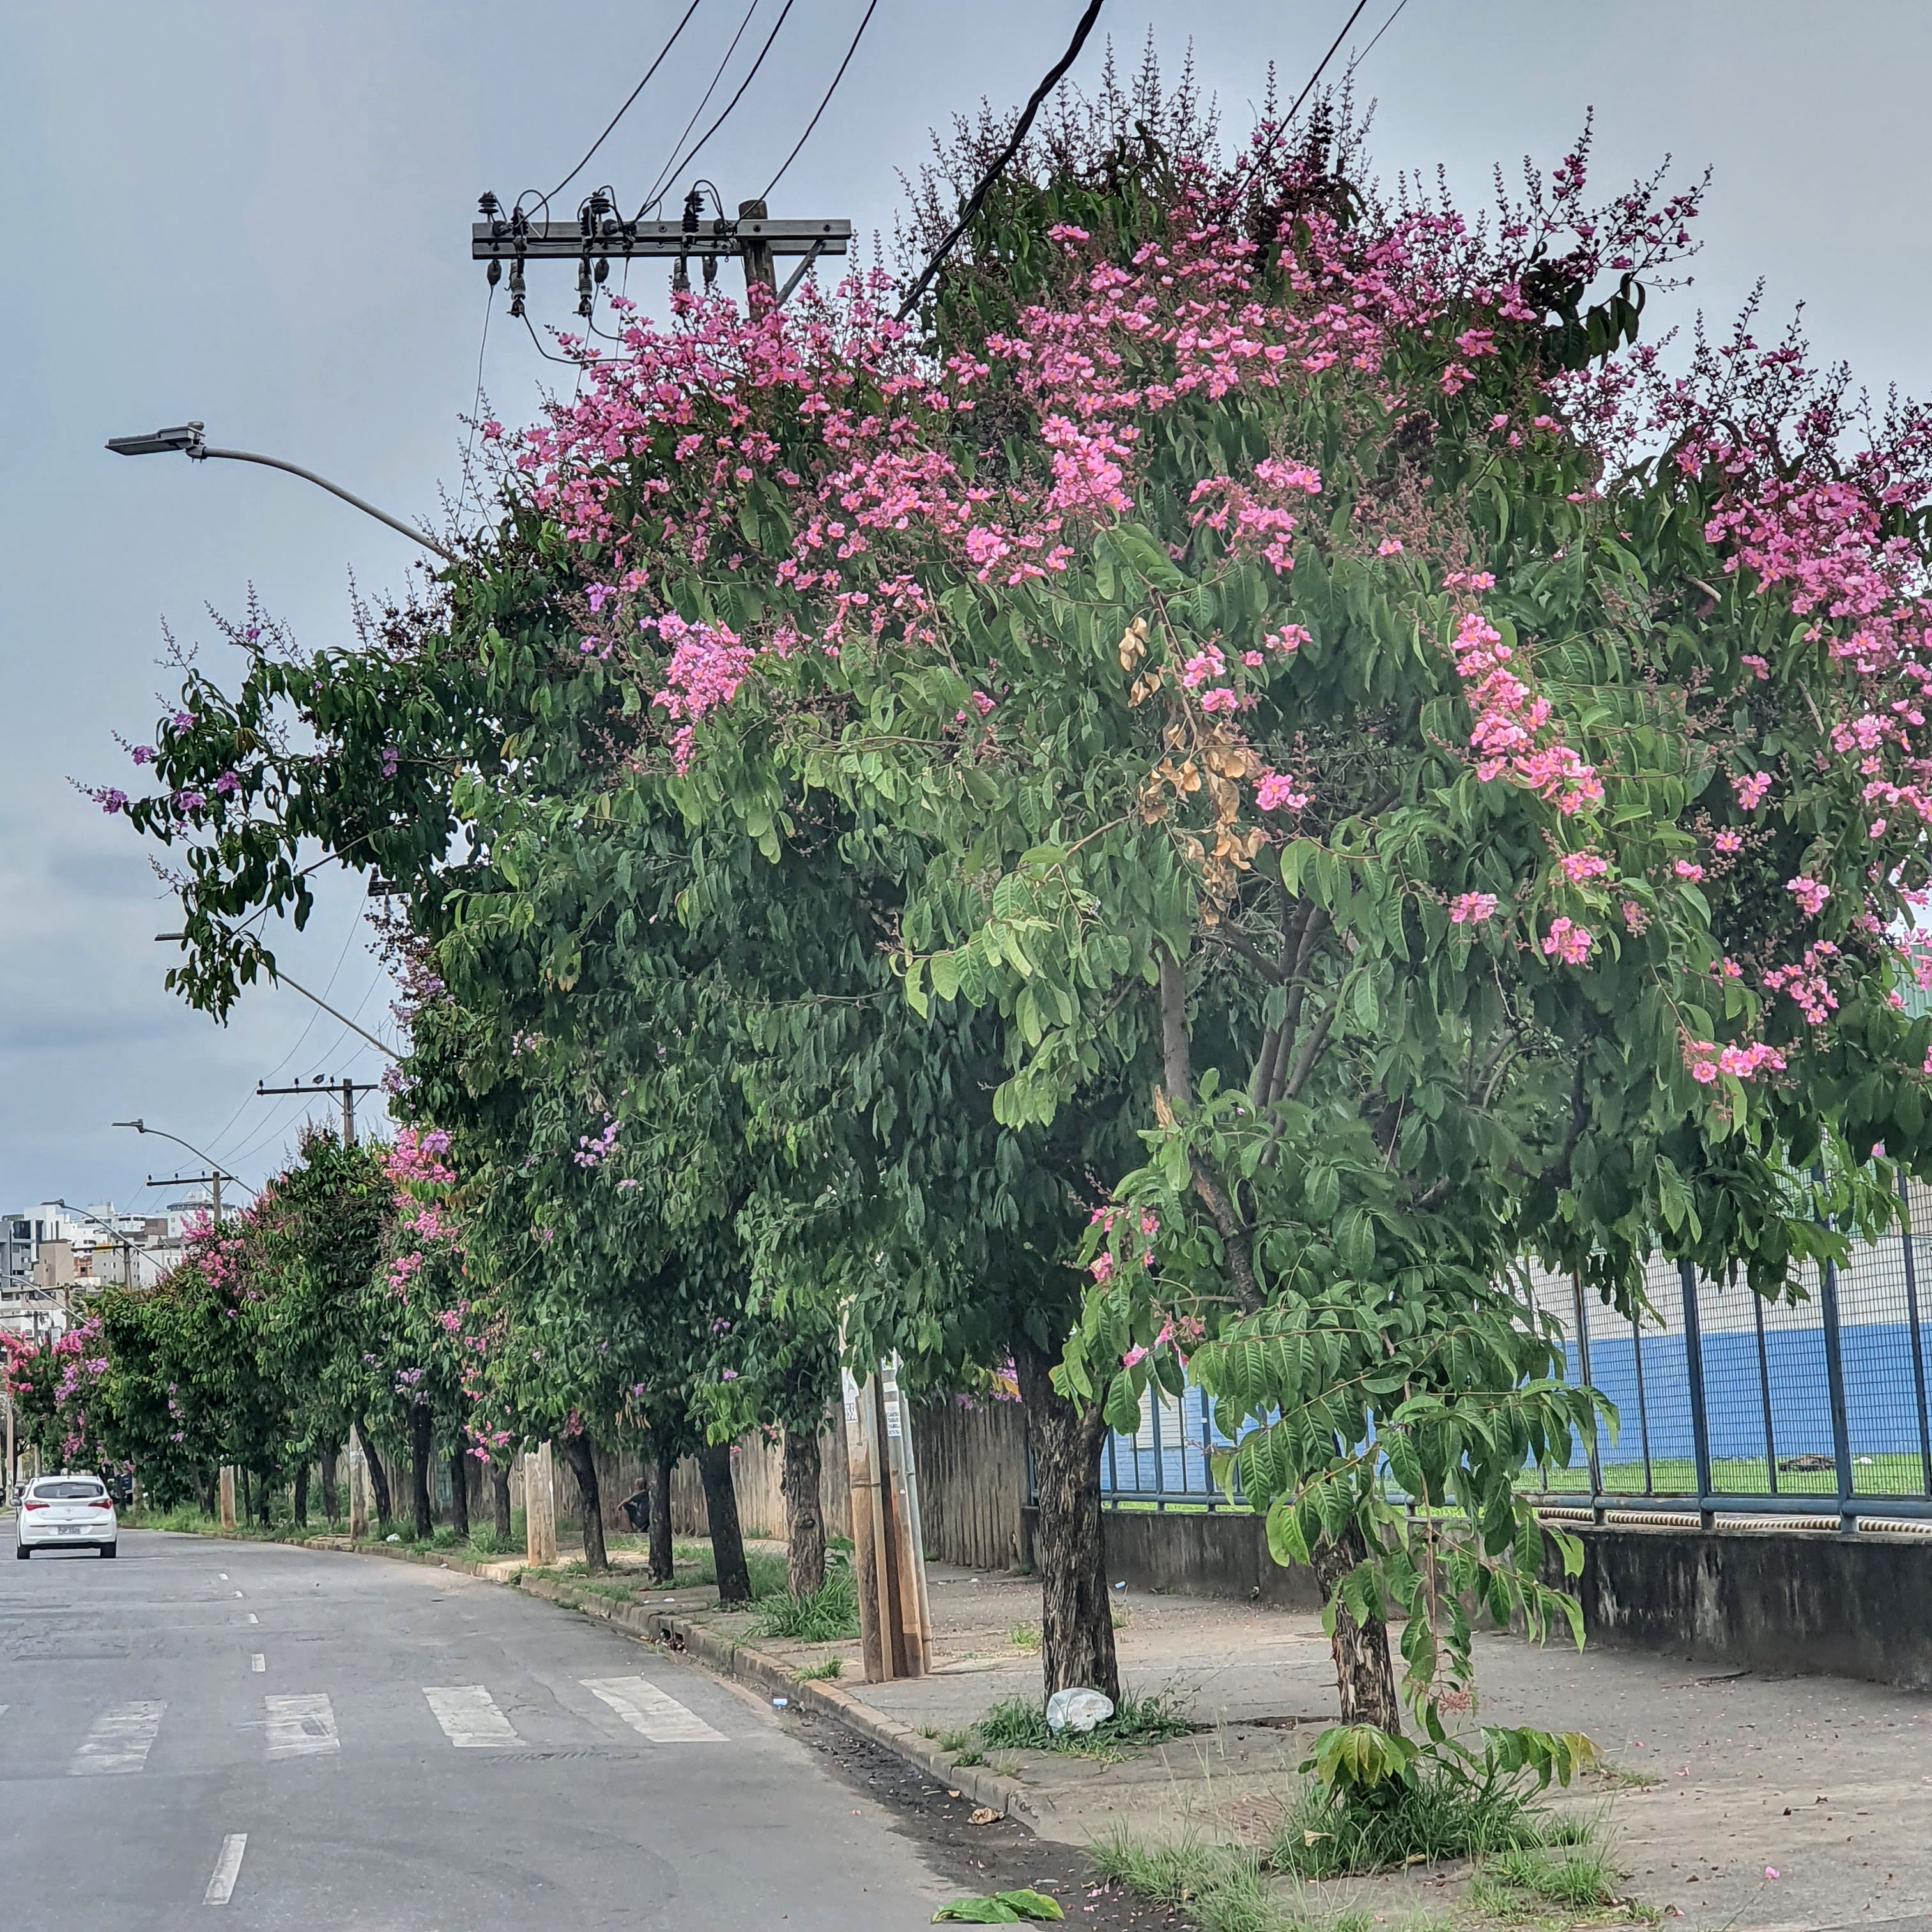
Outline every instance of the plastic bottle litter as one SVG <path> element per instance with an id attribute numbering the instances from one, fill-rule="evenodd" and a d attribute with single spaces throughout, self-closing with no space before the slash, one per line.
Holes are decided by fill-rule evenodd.
<path id="1" fill-rule="evenodd" d="M 775 1696 L 771 1700 L 772 1707 L 776 1708 L 784 1709 L 788 1708 L 788 1698 L 783 1696 Z"/>
<path id="2" fill-rule="evenodd" d="M 1105 1694 L 1090 1688 L 1067 1688 L 1056 1692 L 1048 1700 L 1045 1718 L 1049 1730 L 1057 1735 L 1066 1729 L 1082 1734 L 1091 1732 L 1098 1724 L 1114 1715 L 1115 1706 Z"/>

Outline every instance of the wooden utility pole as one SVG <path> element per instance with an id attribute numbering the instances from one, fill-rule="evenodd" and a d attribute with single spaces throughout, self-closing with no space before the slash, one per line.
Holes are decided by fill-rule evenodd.
<path id="1" fill-rule="evenodd" d="M 922 1676 L 930 1669 L 930 1619 L 910 1419 L 897 1383 L 897 1359 L 885 1360 L 862 1384 L 849 1370 L 842 1370 L 854 1547 L 854 1571 L 866 1681 L 874 1682 Z"/>
<path id="2" fill-rule="evenodd" d="M 554 1568 L 557 1560 L 554 1464 L 552 1446 L 547 1440 L 524 1458 L 524 1484 L 526 1526 L 526 1562 L 534 1568 Z"/>
<path id="3" fill-rule="evenodd" d="M 218 1527 L 224 1532 L 232 1532 L 236 1526 L 236 1471 L 233 1466 L 224 1464 L 219 1468 L 218 1489 Z"/>
<path id="4" fill-rule="evenodd" d="M 351 1430 L 348 1445 L 349 1483 L 349 1534 L 352 1541 L 365 1540 L 369 1536 L 371 1515 L 371 1486 L 367 1462 L 356 1430 Z"/>
<path id="5" fill-rule="evenodd" d="M 257 1095 L 262 1097 L 316 1094 L 339 1094 L 340 1101 L 342 1144 L 346 1148 L 356 1144 L 355 1097 L 358 1093 L 367 1094 L 376 1090 L 376 1082 L 357 1082 L 346 1076 L 334 1082 L 325 1082 L 318 1077 L 305 1087 L 298 1082 L 291 1086 L 270 1089 L 258 1081 Z"/>

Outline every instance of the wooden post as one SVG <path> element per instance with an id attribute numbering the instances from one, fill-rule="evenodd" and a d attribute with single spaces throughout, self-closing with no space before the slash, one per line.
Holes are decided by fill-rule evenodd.
<path id="1" fill-rule="evenodd" d="M 218 1527 L 224 1532 L 232 1532 L 236 1526 L 236 1469 L 232 1465 L 222 1465 L 219 1469 L 218 1486 Z"/>
<path id="2" fill-rule="evenodd" d="M 892 1525 L 905 1676 L 924 1676 L 931 1668 L 931 1622 L 910 1413 L 898 1384 L 898 1358 L 896 1354 L 881 1363 L 879 1377 L 889 1485 L 887 1492 Z"/>
<path id="3" fill-rule="evenodd" d="M 751 292 L 754 286 L 762 286 L 776 299 L 777 289 L 774 256 L 769 243 L 753 237 L 740 237 L 741 256 L 746 280 L 748 310 L 751 304 Z M 741 201 L 738 212 L 740 221 L 764 221 L 767 217 L 766 204 L 760 198 Z"/>
<path id="4" fill-rule="evenodd" d="M 526 1525 L 526 1561 L 535 1568 L 553 1568 L 556 1562 L 554 1461 L 551 1444 L 545 1441 L 524 1458 L 524 1485 Z"/>
<path id="5" fill-rule="evenodd" d="M 870 1379 L 862 1388 L 849 1369 L 842 1369 L 854 1550 L 854 1569 L 866 1681 L 882 1682 L 893 1676 L 889 1620 L 881 1617 L 879 1556 L 883 1542 L 883 1521 L 878 1479 L 868 1422 L 872 1394 Z"/>
<path id="6" fill-rule="evenodd" d="M 364 1540 L 369 1537 L 371 1514 L 371 1487 L 367 1462 L 356 1431 L 351 1430 L 348 1446 L 349 1482 L 349 1533 L 352 1540 Z"/>

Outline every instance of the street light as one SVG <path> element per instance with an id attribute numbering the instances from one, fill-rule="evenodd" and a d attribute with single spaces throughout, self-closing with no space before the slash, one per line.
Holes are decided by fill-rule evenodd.
<path id="1" fill-rule="evenodd" d="M 213 1160 L 179 1137 L 149 1126 L 140 1117 L 130 1120 L 110 1124 L 116 1129 L 131 1129 L 138 1133 L 164 1138 L 188 1150 L 206 1165 L 212 1191 L 214 1219 L 218 1226 L 221 1219 L 220 1190 L 223 1181 L 230 1181 L 251 1192 L 255 1191 L 224 1172 Z"/>
<path id="2" fill-rule="evenodd" d="M 119 1229 L 87 1209 L 75 1208 L 62 1198 L 56 1197 L 53 1203 L 68 1214 L 81 1216 L 106 1230 L 124 1250 L 124 1284 L 130 1289 L 136 1286 L 132 1258 L 133 1244 Z"/>
<path id="3" fill-rule="evenodd" d="M 112 452 L 129 457 L 178 452 L 196 461 L 216 459 L 240 460 L 281 470 L 314 484 L 411 539 L 454 565 L 460 561 L 455 554 L 417 530 L 312 471 L 290 461 L 263 454 L 208 446 L 204 440 L 204 424 L 194 421 L 146 434 L 111 438 L 105 446 Z"/>
<path id="4" fill-rule="evenodd" d="M 287 986 L 359 1036 L 392 1060 L 400 1060 L 401 1056 L 392 1048 L 304 987 L 299 985 L 274 966 L 268 968 L 272 980 L 278 984 Z M 154 936 L 157 943 L 184 941 L 187 934 L 180 932 L 169 932 Z"/>

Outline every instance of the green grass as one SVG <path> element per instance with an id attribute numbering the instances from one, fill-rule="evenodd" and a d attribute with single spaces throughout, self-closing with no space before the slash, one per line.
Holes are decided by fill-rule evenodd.
<path id="1" fill-rule="evenodd" d="M 1885 1454 L 1853 1460 L 1853 1490 L 1860 1495 L 1910 1496 L 1924 1494 L 1924 1474 L 1916 1454 Z M 1717 1494 L 1762 1496 L 1770 1492 L 1769 1468 L 1766 1457 L 1714 1459 L 1712 1466 L 1712 1490 Z M 1649 1493 L 1661 1497 L 1696 1495 L 1695 1465 L 1689 1458 L 1652 1458 Z M 1830 1496 L 1837 1494 L 1836 1472 L 1830 1468 L 1811 1472 L 1780 1469 L 1777 1473 L 1777 1493 L 1797 1497 Z M 1600 1467 L 1605 1494 L 1646 1494 L 1644 1465 L 1640 1460 L 1604 1462 Z M 1580 1461 L 1571 1468 L 1552 1471 L 1546 1480 L 1548 1493 L 1588 1493 L 1588 1466 Z M 1829 1444 L 1806 1444 L 1780 1448 L 1780 1459 L 1807 1452 L 1830 1455 Z M 1546 1480 L 1532 1470 L 1526 1472 L 1522 1486 L 1534 1492 L 1544 1490 Z"/>
<path id="2" fill-rule="evenodd" d="M 1409 1786 L 1390 1785 L 1366 1798 L 1347 1799 L 1311 1781 L 1301 1787 L 1274 1836 L 1270 1861 L 1278 1872 L 1310 1880 L 1370 1873 L 1413 1862 L 1546 1852 L 1557 1846 L 1589 1851 L 1594 1836 L 1588 1821 L 1540 1810 L 1520 1794 L 1504 1791 L 1482 1795 L 1459 1780 L 1424 1773 Z"/>
<path id="3" fill-rule="evenodd" d="M 806 1642 L 821 1642 L 856 1639 L 860 1634 L 856 1586 L 850 1568 L 841 1564 L 828 1568 L 825 1580 L 818 1590 L 800 1595 L 784 1589 L 762 1600 L 755 1634 L 761 1636 Z"/>
<path id="4" fill-rule="evenodd" d="M 498 1537 L 492 1526 L 473 1526 L 469 1537 L 469 1546 L 473 1554 L 483 1558 L 495 1558 L 524 1555 L 527 1544 L 520 1538 L 505 1538 Z"/>
<path id="5" fill-rule="evenodd" d="M 1526 1847 L 1500 1852 L 1484 1859 L 1471 1880 L 1470 1902 L 1486 1916 L 1514 1921 L 1542 1916 L 1552 1906 L 1568 1921 L 1622 1906 L 1634 1917 L 1652 1918 L 1658 1915 L 1618 1898 L 1616 1874 L 1601 1848 L 1591 1845 L 1568 1847 L 1559 1851 Z"/>
<path id="6" fill-rule="evenodd" d="M 708 1540 L 680 1540 L 674 1544 L 675 1582 L 677 1586 L 716 1584 L 713 1555 Z M 786 1593 L 787 1559 L 766 1552 L 747 1551 L 746 1558 L 754 1601 L 760 1601 Z"/>
<path id="7" fill-rule="evenodd" d="M 1057 1736 L 1047 1726 L 1045 1702 L 1014 1696 L 999 1702 L 974 1727 L 981 1744 L 989 1749 L 1049 1750 L 1080 1756 L 1118 1756 L 1122 1747 L 1161 1742 L 1189 1735 L 1192 1725 L 1172 1705 L 1166 1690 L 1148 1696 L 1125 1690 L 1118 1702 L 1114 1715 L 1084 1734 L 1066 1730 Z"/>
<path id="8" fill-rule="evenodd" d="M 1009 1641 L 1014 1648 L 1028 1654 L 1036 1654 L 1041 1648 L 1042 1639 L 1040 1628 L 1036 1624 L 1023 1622 L 1014 1625 L 1008 1634 Z"/>
<path id="9" fill-rule="evenodd" d="M 1259 1857 L 1240 1848 L 1207 1844 L 1191 1835 L 1177 1844 L 1142 1847 L 1118 1826 L 1112 1835 L 1096 1843 L 1090 1855 L 1094 1869 L 1103 1878 L 1168 1910 L 1183 1911 L 1204 1932 L 1302 1932 L 1295 1919 L 1269 1892 Z"/>
<path id="10" fill-rule="evenodd" d="M 794 1673 L 794 1681 L 801 1683 L 829 1681 L 838 1678 L 842 1672 L 844 1660 L 842 1657 L 835 1654 L 810 1666 L 802 1668 Z"/>

